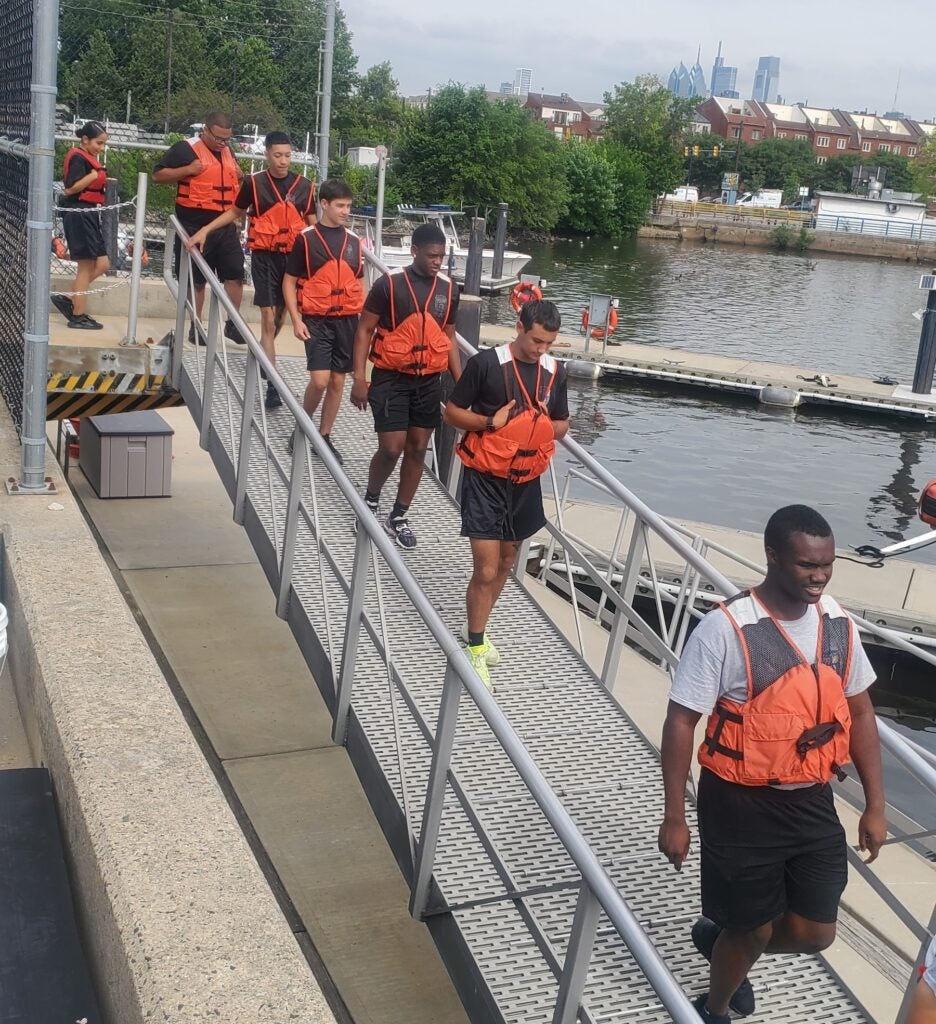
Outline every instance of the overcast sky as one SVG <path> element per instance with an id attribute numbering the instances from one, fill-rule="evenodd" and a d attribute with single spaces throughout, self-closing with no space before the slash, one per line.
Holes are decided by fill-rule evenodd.
<path id="1" fill-rule="evenodd" d="M 891 109 L 900 72 L 897 108 L 918 119 L 936 117 L 936 63 L 933 58 L 933 34 L 927 25 L 926 6 L 904 0 L 787 0 L 773 5 L 704 4 L 694 0 L 539 0 L 533 4 L 509 0 L 473 0 L 466 4 L 427 3 L 423 0 L 341 0 L 362 68 L 390 59 L 404 95 L 414 95 L 451 80 L 495 90 L 521 66 L 533 69 L 533 90 L 555 93 L 566 92 L 577 99 L 597 101 L 614 84 L 649 71 L 664 78 L 680 59 L 690 66 L 700 45 L 707 83 L 719 38 L 727 64 L 738 66 L 738 88 L 743 98 L 750 96 L 756 62 L 761 54 L 781 57 L 780 92 L 788 102 L 807 101 L 814 105 L 883 112 Z"/>

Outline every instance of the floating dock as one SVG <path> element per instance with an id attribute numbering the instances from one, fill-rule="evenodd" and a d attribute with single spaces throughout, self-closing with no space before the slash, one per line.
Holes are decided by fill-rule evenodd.
<path id="1" fill-rule="evenodd" d="M 900 416 L 936 423 L 936 390 L 927 395 L 913 395 L 909 385 L 877 383 L 872 379 L 791 365 L 750 360 L 742 357 L 717 355 L 610 340 L 604 353 L 601 339 L 587 339 L 580 335 L 560 334 L 553 350 L 556 356 L 576 365 L 569 367 L 572 375 L 595 379 L 637 380 L 649 383 L 687 386 L 746 396 L 767 404 L 790 408 L 806 405 L 848 409 L 859 412 Z M 481 345 L 492 346 L 511 340 L 515 335 L 513 328 L 481 324 Z"/>

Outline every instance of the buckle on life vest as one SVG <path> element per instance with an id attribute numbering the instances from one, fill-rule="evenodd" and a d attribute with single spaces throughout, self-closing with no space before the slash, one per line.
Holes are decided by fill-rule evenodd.
<path id="1" fill-rule="evenodd" d="M 342 288 L 334 289 L 329 293 L 333 296 L 346 294 L 346 289 Z"/>
<path id="2" fill-rule="evenodd" d="M 837 733 L 844 731 L 841 723 L 835 721 L 818 724 L 804 731 L 796 742 L 796 750 L 803 760 L 809 751 L 820 748 L 832 740 Z"/>
<path id="3" fill-rule="evenodd" d="M 743 723 L 743 716 L 735 713 L 720 705 L 716 705 L 715 712 L 718 716 L 718 721 L 711 736 L 706 735 L 704 740 L 710 756 L 717 752 L 738 761 L 743 760 L 743 752 L 729 748 L 720 743 L 720 738 L 725 725 L 729 721 L 739 725 Z"/>

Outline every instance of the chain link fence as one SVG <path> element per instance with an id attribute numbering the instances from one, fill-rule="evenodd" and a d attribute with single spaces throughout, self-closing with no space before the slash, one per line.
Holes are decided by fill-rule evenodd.
<path id="1" fill-rule="evenodd" d="M 33 9 L 31 0 L 0 0 L 0 22 L 4 27 L 4 59 L 0 63 L 0 391 L 12 415 L 18 431 L 22 428 L 28 188 L 29 167 L 25 149 L 29 141 L 32 61 Z"/>

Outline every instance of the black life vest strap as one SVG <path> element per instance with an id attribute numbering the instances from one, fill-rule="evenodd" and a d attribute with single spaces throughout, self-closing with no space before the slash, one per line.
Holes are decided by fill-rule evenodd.
<path id="1" fill-rule="evenodd" d="M 721 705 L 716 705 L 715 712 L 719 718 L 711 736 L 705 735 L 705 742 L 710 756 L 719 753 L 739 761 L 743 759 L 743 752 L 727 747 L 720 743 L 720 738 L 726 722 L 730 721 L 736 724 L 743 724 L 743 716 L 729 710 Z"/>

